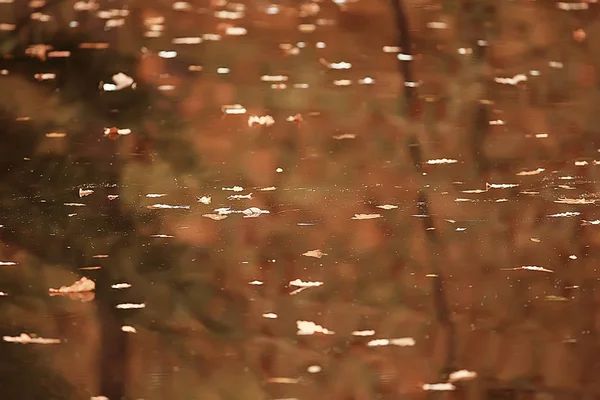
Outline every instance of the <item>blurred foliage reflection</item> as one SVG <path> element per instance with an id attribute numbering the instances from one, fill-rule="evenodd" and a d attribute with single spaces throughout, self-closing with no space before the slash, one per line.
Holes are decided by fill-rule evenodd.
<path id="1" fill-rule="evenodd" d="M 344 0 L 268 1 L 0 0 L 0 215 L 0 398 L 13 399 L 329 399 L 468 398 L 473 399 L 594 398 L 600 395 L 596 294 L 600 215 L 595 211 L 598 159 L 598 66 L 600 62 L 600 4 L 594 1 Z"/>

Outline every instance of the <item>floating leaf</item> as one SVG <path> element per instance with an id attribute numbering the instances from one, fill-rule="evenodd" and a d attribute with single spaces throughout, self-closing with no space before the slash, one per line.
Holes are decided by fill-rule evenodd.
<path id="1" fill-rule="evenodd" d="M 354 336 L 362 336 L 360 337 L 368 336 L 372 336 L 375 334 L 375 330 L 365 330 L 361 331 L 353 331 L 352 334 Z"/>
<path id="2" fill-rule="evenodd" d="M 338 140 L 351 139 L 355 139 L 356 137 L 356 135 L 354 134 L 340 134 L 342 135 L 333 136 L 334 139 Z"/>
<path id="3" fill-rule="evenodd" d="M 201 197 L 197 197 L 197 201 L 203 204 L 207 204 L 206 205 L 210 204 L 212 200 L 211 196 L 203 196 Z"/>
<path id="4" fill-rule="evenodd" d="M 87 196 L 88 196 L 94 193 L 94 190 L 90 189 L 84 189 L 80 188 L 78 193 L 80 198 Z"/>
<path id="5" fill-rule="evenodd" d="M 317 281 L 310 281 L 306 282 L 299 280 L 301 279 L 297 279 L 288 283 L 290 286 L 305 287 L 303 288 L 310 287 L 318 287 L 323 285 L 323 282 Z"/>
<path id="6" fill-rule="evenodd" d="M 158 204 L 155 204 L 147 206 L 148 209 L 190 209 L 190 206 L 188 205 L 176 205 Z"/>
<path id="7" fill-rule="evenodd" d="M 379 208 L 386 210 L 397 209 L 398 207 L 398 206 L 387 204 L 383 204 L 385 205 L 380 205 L 376 207 Z"/>
<path id="8" fill-rule="evenodd" d="M 554 201 L 555 203 L 566 204 L 578 204 L 582 205 L 589 204 L 594 204 L 596 200 L 592 199 L 574 198 L 558 198 L 560 199 Z"/>
<path id="9" fill-rule="evenodd" d="M 433 384 L 423 384 L 422 389 L 428 391 L 453 391 L 457 388 L 451 383 L 435 383 Z"/>
<path id="10" fill-rule="evenodd" d="M 262 214 L 267 214 L 271 212 L 264 210 L 259 209 L 261 208 L 254 207 L 250 207 L 250 208 L 243 210 L 242 213 L 243 213 L 245 218 L 253 218 L 258 217 Z"/>
<path id="11" fill-rule="evenodd" d="M 123 289 L 130 288 L 132 285 L 128 283 L 119 283 L 111 285 L 111 288 L 116 289 Z"/>
<path id="12" fill-rule="evenodd" d="M 217 221 L 219 221 L 227 218 L 227 215 L 217 214 L 204 214 L 201 216 Z"/>
<path id="13" fill-rule="evenodd" d="M 116 305 L 117 310 L 118 309 L 141 309 L 145 308 L 145 303 L 123 303 L 121 304 Z"/>
<path id="14" fill-rule="evenodd" d="M 518 184 L 494 184 L 486 183 L 486 189 L 502 189 L 518 187 L 520 185 Z"/>
<path id="15" fill-rule="evenodd" d="M 20 335 L 15 337 L 7 336 L 3 336 L 3 340 L 7 342 L 13 343 L 28 344 L 57 344 L 61 342 L 61 339 L 42 338 L 44 337 L 31 336 L 25 333 L 21 333 Z"/>
<path id="16" fill-rule="evenodd" d="M 121 330 L 124 332 L 133 333 L 137 333 L 137 331 L 134 327 L 127 325 L 125 325 L 121 327 Z"/>
<path id="17" fill-rule="evenodd" d="M 502 269 L 504 270 L 509 271 L 523 270 L 536 271 L 541 272 L 554 273 L 554 271 L 552 270 L 537 266 L 521 266 L 523 267 L 512 268 Z"/>
<path id="18" fill-rule="evenodd" d="M 580 214 L 579 212 L 562 212 L 564 213 L 559 213 L 548 215 L 550 217 L 569 217 L 581 215 Z"/>
<path id="19" fill-rule="evenodd" d="M 50 288 L 49 290 L 50 294 L 58 294 L 79 293 L 93 291 L 95 288 L 95 283 L 93 280 L 83 277 L 69 286 L 62 286 L 58 289 Z"/>
<path id="20" fill-rule="evenodd" d="M 451 159 L 443 158 L 441 159 L 431 159 L 426 162 L 426 163 L 431 165 L 442 164 L 453 164 L 458 162 L 459 161 L 455 159 Z"/>
<path id="21" fill-rule="evenodd" d="M 448 381 L 452 382 L 465 380 L 469 380 L 473 379 L 477 377 L 477 374 L 478 373 L 464 369 L 463 370 L 459 370 L 451 373 L 450 372 Z"/>
<path id="22" fill-rule="evenodd" d="M 405 337 L 407 338 L 385 339 L 378 339 L 372 340 L 367 343 L 367 346 L 371 347 L 395 345 L 395 346 L 406 347 L 413 346 L 416 344 L 415 340 L 411 337 Z"/>
<path id="23" fill-rule="evenodd" d="M 383 216 L 380 214 L 356 214 L 350 219 L 357 220 L 362 220 L 371 219 L 380 218 Z"/>
<path id="24" fill-rule="evenodd" d="M 546 170 L 543 168 L 537 168 L 536 170 L 526 171 L 522 171 L 516 174 L 519 176 L 528 176 L 540 174 L 542 172 Z"/>
<path id="25" fill-rule="evenodd" d="M 250 193 L 246 195 L 232 195 L 228 196 L 228 199 L 233 200 L 248 199 L 252 199 L 252 193 Z"/>
<path id="26" fill-rule="evenodd" d="M 570 300 L 566 297 L 553 295 L 548 295 L 544 297 L 546 301 L 557 301 L 562 302 Z"/>
<path id="27" fill-rule="evenodd" d="M 305 256 L 319 258 L 319 259 L 323 257 L 321 256 L 327 255 L 327 253 L 323 253 L 321 250 L 317 249 L 315 250 L 308 251 L 302 254 L 303 255 Z"/>
<path id="28" fill-rule="evenodd" d="M 316 333 L 326 334 L 330 335 L 336 333 L 329 330 L 319 325 L 318 325 L 311 321 L 300 321 L 300 320 L 296 322 L 298 331 L 297 332 L 298 335 L 312 335 Z"/>

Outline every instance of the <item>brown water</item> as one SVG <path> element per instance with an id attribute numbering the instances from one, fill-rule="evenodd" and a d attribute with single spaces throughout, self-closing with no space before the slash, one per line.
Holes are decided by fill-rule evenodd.
<path id="1" fill-rule="evenodd" d="M 600 6 L 597 2 L 400 0 L 274 1 L 28 1 L 0 2 L 0 335 L 0 399 L 175 399 L 179 400 L 256 399 L 594 399 L 599 397 L 600 349 L 597 305 L 599 229 L 598 196 L 598 68 L 600 61 Z M 83 277 L 80 287 L 65 289 Z"/>

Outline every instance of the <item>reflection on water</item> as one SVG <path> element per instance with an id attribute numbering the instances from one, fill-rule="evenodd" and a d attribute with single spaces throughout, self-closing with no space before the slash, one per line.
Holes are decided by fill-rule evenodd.
<path id="1" fill-rule="evenodd" d="M 479 399 L 588 398 L 599 396 L 596 290 L 600 216 L 598 212 L 597 66 L 600 61 L 600 6 L 596 1 L 534 2 L 516 1 L 368 0 L 244 1 L 0 0 L 0 241 L 0 389 L 3 399 L 381 399 L 450 397 Z"/>

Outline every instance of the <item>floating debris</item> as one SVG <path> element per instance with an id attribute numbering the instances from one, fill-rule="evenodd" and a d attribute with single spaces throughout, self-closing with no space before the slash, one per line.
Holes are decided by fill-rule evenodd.
<path id="1" fill-rule="evenodd" d="M 61 339 L 43 338 L 44 337 L 31 336 L 25 333 L 21 333 L 20 335 L 15 337 L 7 336 L 3 336 L 3 341 L 13 343 L 28 344 L 56 344 L 61 343 Z"/>
<path id="2" fill-rule="evenodd" d="M 266 313 L 262 314 L 262 317 L 270 319 L 277 319 L 278 317 L 278 315 L 274 313 Z"/>
<path id="3" fill-rule="evenodd" d="M 380 218 L 383 216 L 380 214 L 356 214 L 350 219 L 355 220 L 360 220 L 373 219 Z"/>
<path id="4" fill-rule="evenodd" d="M 65 206 L 80 207 L 82 207 L 87 206 L 85 204 L 81 203 L 64 203 Z"/>
<path id="5" fill-rule="evenodd" d="M 95 283 L 93 280 L 83 277 L 69 286 L 62 286 L 58 289 L 50 288 L 48 292 L 52 295 L 63 294 L 75 293 L 79 293 L 93 291 L 95 288 Z"/>
<path id="6" fill-rule="evenodd" d="M 269 186 L 271 187 L 267 187 L 259 189 L 261 191 L 272 191 L 276 190 L 276 187 L 274 186 Z"/>
<path id="7" fill-rule="evenodd" d="M 116 199 L 119 198 L 119 195 L 107 195 L 108 200 L 110 200 L 111 201 Z"/>
<path id="8" fill-rule="evenodd" d="M 302 254 L 303 255 L 308 257 L 321 258 L 325 255 L 327 255 L 327 253 L 325 253 L 318 249 L 314 250 L 308 251 Z"/>
<path id="9" fill-rule="evenodd" d="M 6 261 L 0 261 L 0 266 L 13 266 L 18 264 L 16 262 Z"/>
<path id="10" fill-rule="evenodd" d="M 154 234 L 150 235 L 151 237 L 158 238 L 171 238 L 175 237 L 173 235 L 161 234 Z"/>
<path id="11" fill-rule="evenodd" d="M 163 197 L 168 195 L 166 194 L 150 193 L 151 194 L 146 194 L 145 197 L 150 198 L 158 198 Z"/>
<path id="12" fill-rule="evenodd" d="M 264 282 L 256 280 L 249 282 L 250 286 L 251 285 L 259 286 L 264 284 Z"/>
<path id="13" fill-rule="evenodd" d="M 121 327 L 121 329 L 123 332 L 132 333 L 137 333 L 137 331 L 134 327 L 127 325 L 125 325 Z"/>
<path id="14" fill-rule="evenodd" d="M 93 255 L 92 258 L 109 258 L 109 255 L 107 254 L 96 254 L 98 255 Z"/>

